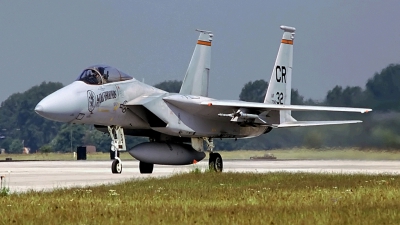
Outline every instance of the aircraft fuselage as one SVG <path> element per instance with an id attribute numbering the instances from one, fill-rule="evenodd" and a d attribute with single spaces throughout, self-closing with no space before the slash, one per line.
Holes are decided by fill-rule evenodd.
<path id="1" fill-rule="evenodd" d="M 260 135 L 266 131 L 267 127 L 243 126 L 236 123 L 221 121 L 211 120 L 198 115 L 194 112 L 183 110 L 165 101 L 164 97 L 177 98 L 182 98 L 189 102 L 209 100 L 211 98 L 196 96 L 188 96 L 172 93 L 168 93 L 133 79 L 125 81 L 94 85 L 87 84 L 81 81 L 76 81 L 48 96 L 39 103 L 36 109 L 42 115 L 49 119 L 78 124 L 93 124 L 103 126 L 122 126 L 128 135 L 130 130 L 141 130 L 144 132 L 137 132 L 133 135 L 140 136 L 150 136 L 153 132 L 145 132 L 145 130 L 150 130 L 172 136 L 181 137 L 208 137 L 237 138 L 252 137 Z M 152 109 L 161 113 L 154 114 L 148 109 Z M 219 111 L 210 111 L 218 115 Z M 129 109 L 125 104 L 130 102 Z M 136 100 L 137 106 L 134 105 Z"/>

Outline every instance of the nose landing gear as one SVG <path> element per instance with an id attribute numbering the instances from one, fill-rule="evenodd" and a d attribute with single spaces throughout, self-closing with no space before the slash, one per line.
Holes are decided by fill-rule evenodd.
<path id="1" fill-rule="evenodd" d="M 121 151 L 126 151 L 126 146 L 123 128 L 118 126 L 108 126 L 108 130 L 111 138 L 112 138 L 111 145 L 111 151 L 115 152 L 115 158 L 111 166 L 111 170 L 113 174 L 120 174 L 122 171 L 122 162 L 120 158 L 118 156 L 118 152 Z"/>
<path id="2" fill-rule="evenodd" d="M 112 162 L 111 169 L 113 174 L 120 174 L 122 171 L 122 164 L 120 159 L 119 158 L 115 158 L 117 159 L 114 159 L 113 164 Z"/>

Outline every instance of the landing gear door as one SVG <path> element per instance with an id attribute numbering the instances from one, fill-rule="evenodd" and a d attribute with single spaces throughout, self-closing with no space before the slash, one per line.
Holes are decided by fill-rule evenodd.
<path id="1" fill-rule="evenodd" d="M 109 126 L 108 129 L 110 136 L 112 139 L 111 146 L 111 150 L 114 151 L 126 151 L 125 135 L 124 134 L 123 128 L 118 126 Z"/>

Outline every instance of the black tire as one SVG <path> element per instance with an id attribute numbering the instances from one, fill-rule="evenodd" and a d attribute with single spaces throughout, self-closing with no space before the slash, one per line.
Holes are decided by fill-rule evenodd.
<path id="1" fill-rule="evenodd" d="M 210 152 L 209 157 L 209 170 L 211 171 L 215 171 L 214 167 L 215 169 L 214 163 L 215 165 L 215 154 L 212 152 Z"/>
<path id="2" fill-rule="evenodd" d="M 212 171 L 218 172 L 222 172 L 223 170 L 223 161 L 221 155 L 218 153 L 210 153 L 209 162 L 209 169 Z"/>
<path id="3" fill-rule="evenodd" d="M 146 163 L 141 161 L 139 163 L 139 169 L 141 174 L 151 174 L 153 172 L 154 164 L 150 163 Z"/>
<path id="4" fill-rule="evenodd" d="M 120 174 L 122 171 L 122 163 L 120 161 L 115 159 L 116 160 L 113 160 L 111 167 L 112 173 L 115 174 Z"/>

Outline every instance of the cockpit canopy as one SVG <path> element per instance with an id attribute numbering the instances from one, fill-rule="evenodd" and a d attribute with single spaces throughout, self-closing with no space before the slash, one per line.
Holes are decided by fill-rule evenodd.
<path id="1" fill-rule="evenodd" d="M 96 65 L 87 68 L 80 74 L 76 80 L 78 81 L 82 81 L 88 84 L 97 85 L 102 85 L 102 84 L 115 82 L 129 80 L 133 79 L 134 78 L 120 71 L 113 67 L 102 65 Z"/>

